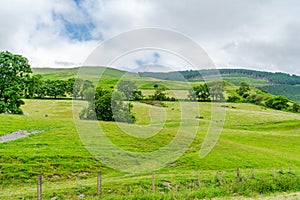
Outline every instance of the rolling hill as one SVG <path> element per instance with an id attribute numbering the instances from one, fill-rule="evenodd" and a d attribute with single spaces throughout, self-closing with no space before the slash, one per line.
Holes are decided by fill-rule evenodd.
<path id="1" fill-rule="evenodd" d="M 83 134 L 78 133 L 78 112 L 76 105 L 84 105 L 85 101 L 42 99 L 27 99 L 22 107 L 27 116 L 0 114 L 0 136 L 6 135 L 23 130 L 30 132 L 38 130 L 42 132 L 13 141 L 0 143 L 0 172 L 1 188 L 0 199 L 32 199 L 36 197 L 36 179 L 38 174 L 43 173 L 43 199 L 74 199 L 79 198 L 92 199 L 96 198 L 97 190 L 97 172 L 101 169 L 103 181 L 101 199 L 159 199 L 191 199 L 212 198 L 216 197 L 225 198 L 229 196 L 238 195 L 255 197 L 272 193 L 300 191 L 300 146 L 300 114 L 275 110 L 256 105 L 245 103 L 227 103 L 225 107 L 222 103 L 181 101 L 175 102 L 164 102 L 165 107 L 156 107 L 140 102 L 132 102 L 135 115 L 137 119 L 136 124 L 130 124 L 111 122 L 85 120 L 80 122 Z M 176 138 L 180 130 L 188 136 L 192 130 L 196 130 L 194 138 L 186 150 L 178 159 L 165 163 L 165 167 L 155 170 L 156 175 L 154 180 L 155 192 L 152 187 L 151 172 L 135 173 L 125 172 L 115 169 L 104 160 L 98 160 L 91 149 L 88 149 L 82 137 L 90 137 L 92 142 L 96 140 L 99 126 L 104 131 L 105 135 L 112 144 L 129 153 L 134 152 L 145 154 L 156 151 L 166 146 Z M 163 80 L 151 77 L 142 77 L 135 73 L 127 73 L 121 70 L 98 68 L 88 68 L 80 75 L 98 82 L 97 74 L 104 73 L 99 83 L 102 87 L 109 87 L 116 84 L 121 77 L 134 81 L 145 92 L 152 93 L 153 83 L 165 85 L 170 93 L 176 94 L 184 99 L 190 86 L 199 84 L 202 80 L 184 81 Z M 219 140 L 215 135 L 211 137 L 217 141 L 212 151 L 204 158 L 199 158 L 199 152 L 212 122 L 220 125 L 222 121 L 222 130 Z M 71 77 L 75 77 L 79 69 L 34 69 L 34 73 L 42 74 L 45 79 L 67 79 Z M 238 81 L 251 80 L 254 85 L 269 85 L 267 83 L 252 77 L 237 74 L 224 76 L 228 82 L 225 92 L 229 93 L 236 90 Z M 222 109 L 226 111 L 224 119 L 212 120 L 213 108 Z M 157 131 L 148 137 L 137 137 L 128 133 L 135 130 L 144 130 L 140 134 L 148 134 L 152 131 Z M 201 171 L 201 185 L 198 187 L 198 171 Z M 122 165 L 126 165 L 126 157 L 119 157 Z M 240 178 L 237 182 L 236 173 L 237 166 L 240 171 Z M 109 156 L 116 157 L 118 152 Z M 273 168 L 277 174 L 275 179 Z M 106 143 L 100 143 L 105 147 Z M 256 92 L 257 88 L 251 91 Z"/>
<path id="2" fill-rule="evenodd" d="M 168 89 L 178 90 L 182 89 L 185 90 L 196 84 L 205 80 L 209 80 L 220 79 L 220 76 L 216 76 L 216 74 L 220 73 L 222 79 L 234 85 L 239 86 L 241 82 L 246 82 L 251 86 L 268 92 L 274 95 L 282 95 L 293 101 L 300 102 L 300 86 L 300 77 L 295 75 L 291 75 L 283 73 L 276 73 L 239 69 L 232 69 L 208 70 L 190 71 L 168 72 L 145 72 L 133 73 L 111 68 L 93 67 L 83 67 L 81 68 L 34 68 L 33 70 L 34 74 L 41 74 L 46 79 L 54 80 L 61 79 L 65 80 L 74 77 L 78 74 L 78 70 L 81 69 L 80 76 L 84 79 L 86 78 L 91 80 L 96 84 L 99 80 L 99 74 L 101 74 L 101 83 L 106 87 L 115 85 L 121 77 L 128 79 L 134 78 L 141 89 L 148 90 L 153 89 L 153 84 L 158 84 L 165 85 Z"/>
<path id="3" fill-rule="evenodd" d="M 143 77 L 151 77 L 166 80 L 197 81 L 196 82 L 200 81 L 209 80 L 222 77 L 221 78 L 235 85 L 238 85 L 242 82 L 246 82 L 251 86 L 268 92 L 275 95 L 281 95 L 285 96 L 291 100 L 295 101 L 300 102 L 299 89 L 300 80 L 300 76 L 292 75 L 284 73 L 278 72 L 275 73 L 251 70 L 239 69 L 221 69 L 217 70 L 213 69 L 209 69 L 207 70 L 200 70 L 196 71 L 188 70 L 190 71 L 169 72 L 165 73 L 149 72 L 140 72 L 139 75 Z"/>

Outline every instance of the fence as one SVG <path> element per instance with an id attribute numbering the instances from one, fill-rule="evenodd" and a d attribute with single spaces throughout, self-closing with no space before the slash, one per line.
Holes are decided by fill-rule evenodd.
<path id="1" fill-rule="evenodd" d="M 14 192 L 10 193 L 6 192 L 6 197 L 15 197 L 19 198 L 25 196 L 25 197 L 41 199 L 51 197 L 59 194 L 59 191 L 64 190 L 62 191 L 68 194 L 76 191 L 72 190 L 67 191 L 68 189 L 78 187 L 75 195 L 83 197 L 87 193 L 86 195 L 93 198 L 99 198 L 103 197 L 103 191 L 105 190 L 105 196 L 114 195 L 118 192 L 112 191 L 114 192 L 109 191 L 117 188 L 122 189 L 122 187 L 128 187 L 125 192 L 120 191 L 120 195 L 127 193 L 131 190 L 130 194 L 136 191 L 136 190 L 130 186 L 131 183 L 127 185 L 121 183 L 130 180 L 136 181 L 138 186 L 146 188 L 143 193 L 156 194 L 160 193 L 164 190 L 171 192 L 174 191 L 179 191 L 177 186 L 189 188 L 189 191 L 201 190 L 201 189 L 206 187 L 212 182 L 218 182 L 218 184 L 228 184 L 229 179 L 237 185 L 243 185 L 247 180 L 257 176 L 263 177 L 262 174 L 270 178 L 275 181 L 281 177 L 283 170 L 277 170 L 274 168 L 268 171 L 264 170 L 244 169 L 242 170 L 237 167 L 235 170 L 219 171 L 202 171 L 190 172 L 187 174 L 182 173 L 177 175 L 171 174 L 160 174 L 153 172 L 150 174 L 142 175 L 141 177 L 133 176 L 129 176 L 104 178 L 100 170 L 94 178 L 72 182 L 63 182 L 59 183 L 53 182 L 48 182 L 47 179 L 43 179 L 43 175 L 39 174 L 37 177 L 37 187 L 24 189 L 24 191 Z M 291 174 L 295 174 L 290 169 L 285 172 Z M 297 171 L 297 175 L 294 176 L 299 180 L 299 171 Z M 84 187 L 93 188 L 87 191 Z M 1 199 L 5 199 L 5 196 L 0 196 Z M 103 184 L 107 184 L 104 188 Z M 299 182 L 295 183 L 299 185 Z"/>
<path id="2" fill-rule="evenodd" d="M 102 183 L 103 183 L 101 171 L 99 171 L 97 175 L 97 179 L 95 180 L 94 184 L 97 188 L 97 193 L 95 190 L 95 194 L 94 197 L 101 198 L 102 194 Z M 39 174 L 37 178 L 37 200 L 41 200 L 43 195 L 42 178 L 42 174 Z M 156 182 L 156 177 L 160 175 L 153 172 L 152 172 L 151 176 L 150 174 L 151 180 L 151 187 L 149 183 L 149 188 L 151 188 L 153 194 L 155 194 L 157 190 L 156 190 L 159 186 Z M 202 174 L 199 170 L 194 177 L 197 177 L 195 182 L 196 182 L 195 186 L 200 189 L 206 183 L 202 182 L 201 177 Z M 235 171 L 236 181 L 237 185 L 243 181 L 242 178 L 243 177 L 241 172 L 239 168 L 237 167 Z M 215 174 L 216 178 L 220 180 L 222 179 L 222 174 L 223 176 L 224 171 L 216 171 Z M 277 172 L 275 168 L 273 168 L 271 174 L 269 170 L 269 175 L 272 174 L 274 180 L 278 179 L 277 178 Z M 250 169 L 247 174 L 250 174 L 250 177 L 254 177 L 254 169 Z M 164 186 L 171 190 L 171 183 L 166 183 Z M 231 169 L 230 172 L 234 172 Z M 230 171 L 226 171 L 224 172 L 228 172 Z M 89 182 L 92 184 L 94 183 Z M 196 178 L 191 178 L 194 179 Z"/>

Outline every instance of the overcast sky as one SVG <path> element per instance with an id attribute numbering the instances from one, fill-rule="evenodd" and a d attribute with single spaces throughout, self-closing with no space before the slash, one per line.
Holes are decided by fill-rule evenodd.
<path id="1" fill-rule="evenodd" d="M 124 32 L 139 28 L 152 27 L 166 28 L 177 31 L 196 41 L 207 53 L 219 68 L 243 68 L 272 71 L 281 71 L 300 75 L 300 0 L 189 0 L 185 1 L 181 0 L 112 0 L 108 1 L 94 0 L 0 0 L 0 50 L 20 54 L 28 58 L 32 67 L 69 67 L 81 65 L 87 57 L 101 42 Z M 152 52 L 148 51 L 143 54 L 138 54 L 129 61 L 129 57 L 122 62 L 118 62 L 123 68 L 130 67 L 125 65 L 154 64 L 174 65 L 174 59 L 168 60 L 168 56 L 160 52 Z"/>

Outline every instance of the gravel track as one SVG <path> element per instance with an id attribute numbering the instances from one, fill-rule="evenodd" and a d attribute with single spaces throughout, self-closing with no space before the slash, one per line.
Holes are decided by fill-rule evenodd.
<path id="1" fill-rule="evenodd" d="M 17 140 L 19 139 L 29 137 L 27 136 L 32 135 L 43 132 L 43 130 L 37 130 L 30 132 L 29 132 L 26 130 L 19 130 L 14 132 L 13 132 L 0 137 L 0 143 L 3 143 L 12 141 Z"/>

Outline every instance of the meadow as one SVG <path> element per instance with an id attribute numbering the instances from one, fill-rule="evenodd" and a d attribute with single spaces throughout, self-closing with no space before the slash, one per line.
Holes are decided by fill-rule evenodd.
<path id="1" fill-rule="evenodd" d="M 300 192 L 300 115 L 295 113 L 279 111 L 247 103 L 226 103 L 226 108 L 222 107 L 223 103 L 195 102 L 164 102 L 165 107 L 158 107 L 138 102 L 133 102 L 133 111 L 137 119 L 136 125 L 112 122 L 82 121 L 78 122 L 78 111 L 76 106 L 85 105 L 84 101 L 42 99 L 27 99 L 21 109 L 30 116 L 23 116 L 4 114 L 0 114 L 0 136 L 19 130 L 42 130 L 43 132 L 22 139 L 0 144 L 0 199 L 36 199 L 36 185 L 37 175 L 42 173 L 44 181 L 43 188 L 44 199 L 72 199 L 80 198 L 89 199 L 96 198 L 97 190 L 97 172 L 101 170 L 103 179 L 102 194 L 102 199 L 178 199 L 227 198 L 236 196 L 257 197 L 269 195 L 278 195 L 284 192 Z M 170 143 L 176 136 L 181 127 L 185 127 L 183 133 L 187 135 L 192 131 L 196 130 L 195 136 L 184 154 L 174 161 L 166 163 L 165 167 L 155 170 L 155 192 L 152 191 L 151 181 L 151 171 L 137 172 L 126 172 L 115 169 L 94 154 L 100 153 L 86 148 L 86 144 L 82 134 L 79 134 L 80 129 L 86 130 L 86 136 L 96 136 L 99 125 L 105 133 L 107 139 L 116 146 L 126 151 L 131 152 L 147 153 L 156 151 Z M 210 126 L 213 108 L 224 108 L 226 112 L 220 137 L 213 149 L 205 158 L 199 158 L 199 151 Z M 130 74 L 131 80 L 135 79 L 144 93 L 148 95 L 152 93 L 153 83 L 160 83 L 174 89 L 166 92 L 176 94 L 182 99 L 186 98 L 186 83 L 159 80 L 149 78 L 143 79 Z M 105 75 L 102 84 L 105 88 L 117 82 L 122 73 L 118 74 L 113 73 Z M 241 180 L 237 183 L 236 172 L 237 166 L 240 170 Z M 234 91 L 236 87 L 230 84 L 226 88 L 227 92 Z M 201 172 L 201 183 L 199 188 L 197 177 L 198 170 Z M 54 75 L 49 72 L 45 72 L 46 76 L 54 78 L 59 75 Z M 274 179 L 273 167 L 278 174 Z M 140 136 L 130 135 L 130 130 Z M 153 131 L 153 136 L 147 131 Z"/>
<path id="2" fill-rule="evenodd" d="M 129 190 L 134 195 L 152 195 L 150 173 L 135 174 L 120 172 L 107 167 L 96 159 L 85 148 L 77 134 L 72 112 L 72 102 L 68 100 L 26 100 L 26 104 L 22 109 L 30 114 L 29 118 L 25 116 L 0 115 L 1 127 L 1 135 L 18 130 L 44 130 L 44 132 L 22 139 L 6 143 L 0 144 L 1 158 L 1 199 L 8 199 L 26 196 L 34 198 L 36 190 L 29 191 L 25 188 L 34 188 L 37 174 L 42 173 L 48 185 L 43 191 L 50 196 L 54 194 L 66 198 L 81 193 L 76 191 L 82 182 L 88 196 L 89 191 L 93 191 L 97 171 L 101 169 L 104 179 L 104 194 L 109 199 L 111 195 L 109 191 L 114 191 L 112 196 L 121 198 L 122 193 Z M 286 112 L 276 111 L 249 104 L 228 104 L 224 128 L 220 138 L 215 147 L 206 158 L 200 159 L 198 153 L 209 124 L 211 106 L 210 103 L 199 103 L 200 114 L 205 118 L 199 121 L 199 129 L 192 144 L 184 155 L 174 162 L 155 172 L 159 175 L 158 185 L 162 182 L 173 182 L 181 187 L 190 179 L 195 181 L 197 171 L 201 171 L 207 182 L 214 180 L 217 171 L 223 172 L 235 180 L 235 168 L 239 167 L 245 173 L 249 175 L 252 167 L 257 175 L 264 174 L 268 177 L 272 176 L 272 168 L 300 175 L 299 138 L 300 134 L 299 115 Z M 166 128 L 158 134 L 147 139 L 139 139 L 126 134 L 113 122 L 100 122 L 102 128 L 106 130 L 110 140 L 121 148 L 130 151 L 146 152 L 153 151 L 169 143 L 176 133 L 179 124 L 169 122 L 178 122 L 180 113 L 177 102 L 168 102 L 166 107 L 167 119 Z M 137 124 L 142 125 L 149 124 L 150 119 L 144 116 L 150 109 L 149 105 L 136 102 L 133 107 L 137 117 Z M 186 193 L 193 194 L 198 191 L 190 192 L 192 185 L 188 191 L 177 192 L 179 196 Z M 26 191 L 18 195 L 12 191 L 19 191 L 21 187 Z M 232 195 L 228 193 L 221 192 L 215 196 Z M 114 181 L 123 183 L 115 185 Z M 206 195 L 214 196 L 214 192 Z M 255 192 L 249 196 L 260 194 Z M 148 189 L 142 190 L 143 187 L 149 187 Z M 212 190 L 217 188 L 210 188 L 208 182 L 208 187 Z M 47 119 L 44 114 L 48 114 Z"/>

